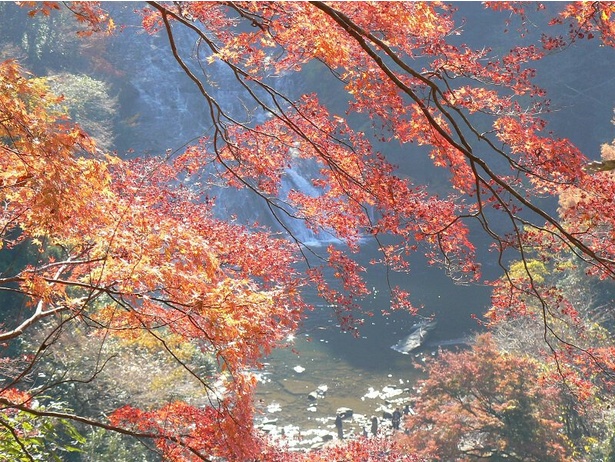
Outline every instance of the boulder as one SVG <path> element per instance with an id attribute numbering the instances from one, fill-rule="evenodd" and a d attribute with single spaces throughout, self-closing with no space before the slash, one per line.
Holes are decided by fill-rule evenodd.
<path id="1" fill-rule="evenodd" d="M 412 327 L 411 333 L 405 337 L 399 340 L 397 344 L 391 346 L 392 349 L 403 354 L 408 354 L 412 351 L 420 347 L 425 341 L 431 331 L 435 329 L 437 322 L 434 320 L 425 320 L 415 324 Z"/>
<path id="2" fill-rule="evenodd" d="M 319 385 L 316 389 L 308 394 L 308 400 L 310 401 L 314 401 L 318 399 L 322 399 L 325 398 L 328 387 L 327 385 Z"/>
<path id="3" fill-rule="evenodd" d="M 341 407 L 337 409 L 336 414 L 337 415 L 341 416 L 343 419 L 346 418 L 351 418 L 353 415 L 353 410 L 349 408 L 345 407 Z"/>

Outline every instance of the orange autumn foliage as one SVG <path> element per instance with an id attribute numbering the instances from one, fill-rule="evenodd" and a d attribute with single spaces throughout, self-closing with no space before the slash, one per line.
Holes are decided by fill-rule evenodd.
<path id="1" fill-rule="evenodd" d="M 530 461 L 563 461 L 572 460 L 571 448 L 562 431 L 559 407 L 562 398 L 558 386 L 545 379 L 547 373 L 541 370 L 540 364 L 531 359 L 498 351 L 492 338 L 480 335 L 471 350 L 457 353 L 445 352 L 429 363 L 429 378 L 421 383 L 418 403 L 414 414 L 407 418 L 408 436 L 403 437 L 401 443 L 407 451 L 429 460 L 461 461 L 473 458 L 488 459 L 513 458 Z"/>
<path id="2" fill-rule="evenodd" d="M 129 161 L 99 152 L 87 134 L 57 110 L 59 99 L 12 61 L 0 64 L 0 238 L 5 251 L 24 243 L 35 249 L 36 261 L 1 275 L 0 286 L 22 294 L 29 310 L 22 320 L 1 326 L 0 341 L 11 342 L 46 319 L 76 319 L 96 330 L 96 335 L 139 338 L 144 332 L 165 345 L 160 329 L 196 346 L 217 360 L 217 377 L 199 378 L 211 397 L 211 407 L 198 408 L 179 401 L 144 410 L 126 404 L 109 417 L 112 429 L 152 439 L 166 458 L 179 461 L 222 457 L 232 460 L 257 459 L 270 450 L 254 430 L 251 400 L 255 382 L 250 372 L 300 321 L 306 307 L 300 289 L 309 284 L 335 308 L 345 327 L 354 327 L 351 311 L 368 292 L 357 257 L 363 237 L 376 239 L 386 268 L 407 271 L 411 254 L 418 250 L 464 282 L 481 279 L 471 225 L 484 230 L 501 262 L 513 252 L 525 260 L 530 253 L 553 254 L 569 249 L 591 262 L 591 272 L 607 279 L 615 275 L 615 240 L 614 183 L 611 174 L 586 172 L 587 158 L 569 140 L 549 134 L 541 114 L 550 109 L 544 90 L 535 84 L 532 64 L 573 41 L 598 35 L 604 44 L 613 46 L 612 3 L 566 3 L 550 24 L 572 24 L 570 37 L 544 36 L 534 44 L 517 46 L 495 56 L 488 48 L 475 49 L 451 38 L 461 32 L 453 8 L 440 2 L 188 2 L 170 3 L 150 2 L 141 14 L 145 31 L 166 34 L 177 63 L 196 86 L 209 110 L 213 125 L 212 134 L 187 147 L 182 153 Z M 277 216 L 304 221 L 308 229 L 337 237 L 345 250 L 332 246 L 318 252 L 294 236 L 286 239 L 215 218 L 207 191 L 193 185 L 187 177 L 206 174 L 211 167 L 222 184 L 256 193 Z M 335 114 L 312 92 L 293 100 L 270 85 L 270 78 L 306 70 L 312 63 L 320 63 L 337 78 L 346 94 L 347 113 Z M 491 316 L 526 316 L 528 293 L 574 317 L 571 307 L 556 290 L 539 291 L 526 270 L 528 278 L 500 280 L 495 286 Z M 209 82 L 193 71 L 217 62 L 235 77 L 265 117 L 260 121 L 233 117 L 208 91 Z M 413 155 L 426 155 L 451 186 L 437 195 L 427 184 L 402 174 L 376 147 L 376 140 L 411 149 Z M 523 359 L 502 357 L 485 342 L 476 348 L 493 361 L 486 364 L 506 388 L 533 364 Z M 72 2 L 68 6 L 85 28 L 82 34 L 113 31 L 114 21 L 97 2 Z M 289 166 L 304 162 L 319 172 L 310 179 L 317 195 L 294 189 L 280 198 L 282 182 Z M 362 441 L 304 457 L 374 458 L 374 442 Z M 183 28 L 199 42 L 198 62 L 189 64 L 174 40 L 176 29 Z M 569 457 L 557 435 L 558 425 L 549 413 L 543 431 L 553 437 L 549 455 Z M 35 14 L 49 15 L 62 5 L 55 2 L 23 2 Z M 413 310 L 407 291 L 391 287 L 394 307 Z M 295 263 L 313 252 L 324 263 L 301 274 Z M 545 196 L 566 198 L 557 217 L 541 206 Z M 509 11 L 525 20 L 528 13 L 519 3 L 503 2 L 489 7 Z M 609 348 L 599 347 L 592 352 L 610 371 Z M 497 377 L 494 364 L 503 364 L 509 376 Z M 472 374 L 445 356 L 460 374 Z M 485 421 L 499 429 L 498 421 L 483 414 Z M 499 450 L 509 444 L 500 438 L 493 443 Z"/>
<path id="3" fill-rule="evenodd" d="M 134 331 L 149 331 L 153 336 L 163 326 L 187 342 L 192 342 L 216 357 L 222 371 L 228 375 L 225 391 L 219 396 L 212 386 L 212 402 L 220 399 L 204 419 L 213 419 L 209 424 L 221 425 L 223 415 L 228 421 L 225 432 L 237 435 L 233 448 L 238 452 L 254 446 L 251 436 L 250 398 L 254 383 L 246 369 L 258 366 L 260 358 L 297 325 L 302 304 L 297 291 L 302 282 L 291 267 L 297 257 L 284 241 L 213 219 L 209 204 L 175 179 L 186 167 L 187 158 L 125 161 L 98 153 L 90 137 L 53 110 L 58 100 L 42 84 L 29 78 L 14 61 L 0 64 L 0 110 L 3 116 L 1 152 L 2 245 L 8 250 L 23 241 L 38 249 L 37 262 L 0 278 L 0 284 L 17 286 L 31 308 L 27 318 L 17 325 L 4 325 L 0 337 L 4 342 L 19 337 L 27 328 L 52 316 L 60 318 L 78 317 L 97 326 L 100 331 L 125 336 Z M 219 442 L 220 448 L 231 445 Z"/>

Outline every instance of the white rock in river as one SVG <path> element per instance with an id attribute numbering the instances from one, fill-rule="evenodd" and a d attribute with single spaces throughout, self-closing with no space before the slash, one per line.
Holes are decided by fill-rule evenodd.
<path id="1" fill-rule="evenodd" d="M 363 398 L 373 399 L 377 398 L 380 396 L 380 392 L 372 387 L 369 387 L 368 392 L 362 398 L 363 401 L 365 399 Z"/>
<path id="2" fill-rule="evenodd" d="M 384 400 L 385 399 L 391 398 L 398 395 L 399 395 L 403 393 L 403 389 L 398 388 L 389 386 L 385 386 L 382 390 Z"/>
<path id="3" fill-rule="evenodd" d="M 267 406 L 267 411 L 270 413 L 278 412 L 281 411 L 281 405 L 278 403 L 273 402 Z"/>
<path id="4" fill-rule="evenodd" d="M 263 432 L 268 433 L 275 433 L 276 429 L 277 431 L 277 426 L 274 424 L 265 424 L 267 425 L 262 425 L 260 428 Z"/>
<path id="5" fill-rule="evenodd" d="M 390 348 L 403 354 L 407 354 L 421 346 L 431 331 L 435 329 L 437 321 L 428 319 L 413 325 L 411 333 L 405 337 L 399 340 L 397 344 L 394 345 Z"/>
<path id="6" fill-rule="evenodd" d="M 305 371 L 305 368 L 299 365 L 293 368 L 294 371 L 298 373 L 301 373 Z"/>

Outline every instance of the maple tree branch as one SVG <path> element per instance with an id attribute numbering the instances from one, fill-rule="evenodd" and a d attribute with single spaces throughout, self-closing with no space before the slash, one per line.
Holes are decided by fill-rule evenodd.
<path id="1" fill-rule="evenodd" d="M 65 370 L 58 379 L 54 379 L 51 383 L 43 384 L 30 392 L 45 396 L 46 392 L 64 384 L 88 384 L 93 382 L 104 370 L 109 362 L 118 356 L 117 354 L 110 355 L 103 359 L 102 356 L 102 349 L 109 330 L 106 330 L 97 355 L 95 364 L 92 371 L 83 378 L 75 378 L 69 376 L 69 371 Z M 48 347 L 61 341 L 60 338 L 62 331 L 69 322 L 80 318 L 80 314 L 74 314 L 63 320 L 48 334 L 45 337 L 41 342 L 34 356 L 28 365 L 16 379 L 5 387 L 9 388 L 20 383 L 25 375 L 31 371 L 36 363 L 43 359 Z"/>
<path id="2" fill-rule="evenodd" d="M 68 310 L 69 308 L 65 306 L 62 306 L 47 310 L 43 310 L 42 308 L 44 304 L 42 300 L 37 303 L 37 307 L 34 314 L 24 321 L 18 326 L 8 331 L 0 333 L 0 342 L 13 339 L 23 334 L 30 326 L 49 316 Z"/>
<path id="3" fill-rule="evenodd" d="M 350 175 L 326 154 L 325 150 L 320 147 L 295 124 L 288 117 L 278 101 L 280 99 L 291 107 L 316 129 L 323 133 L 322 128 L 314 124 L 310 117 L 303 114 L 291 100 L 260 79 L 256 79 L 245 71 L 227 59 L 221 60 L 231 69 L 237 80 L 259 106 L 268 113 L 281 120 L 303 139 L 312 145 L 333 170 L 359 186 L 364 186 Z M 215 55 L 219 50 L 217 46 L 197 27 L 189 21 L 172 11 L 157 2 L 147 2 L 161 13 L 174 57 L 191 80 L 196 83 L 200 92 L 207 100 L 208 104 L 214 103 L 217 113 L 222 115 L 230 122 L 249 131 L 258 131 L 235 120 L 226 114 L 206 90 L 199 78 L 195 76 L 179 54 L 167 16 L 171 17 L 196 33 L 200 39 L 206 43 Z M 245 81 L 254 82 L 270 96 L 275 104 L 277 110 L 270 108 L 254 91 Z M 330 137 L 337 142 L 344 145 L 351 150 L 351 145 L 338 138 Z M 239 11 L 233 1 L 228 3 L 234 10 Z M 245 183 L 245 179 L 236 175 L 237 179 Z M 209 114 L 214 122 L 220 119 Z"/>
<path id="4" fill-rule="evenodd" d="M 319 146 L 307 135 L 286 115 L 286 111 L 280 106 L 279 99 L 296 111 L 306 121 L 319 131 L 324 134 L 322 128 L 314 124 L 310 117 L 302 113 L 292 101 L 269 85 L 260 80 L 255 78 L 227 59 L 221 59 L 232 71 L 237 80 L 259 106 L 269 114 L 281 120 L 304 140 L 312 145 L 322 159 L 326 161 L 331 169 L 358 186 L 363 186 L 359 181 L 342 168 L 329 156 L 323 148 Z M 218 114 L 222 115 L 230 122 L 247 130 L 262 133 L 257 130 L 239 122 L 223 112 L 220 106 L 206 90 L 201 81 L 193 73 L 179 54 L 173 35 L 172 29 L 166 15 L 170 16 L 196 33 L 201 41 L 205 41 L 214 54 L 218 53 L 218 48 L 201 30 L 189 21 L 160 4 L 156 2 L 146 2 L 155 7 L 161 13 L 173 54 L 176 60 L 197 86 L 200 92 L 206 99 L 208 103 L 214 105 Z M 254 82 L 270 96 L 275 104 L 277 110 L 270 108 L 253 90 L 245 81 Z M 262 197 L 262 192 L 256 190 L 239 175 L 235 174 L 236 178 Z M 353 147 L 341 139 L 326 135 L 350 149 Z M 220 119 L 211 112 L 210 115 L 214 123 Z M 231 168 L 220 159 L 224 166 L 232 172 Z M 233 2 L 228 2 L 231 7 L 236 8 Z M 227 139 L 223 137 L 228 145 L 233 146 Z M 271 205 L 275 207 L 271 199 L 267 198 Z M 289 213 L 284 208 L 280 210 Z"/>
<path id="5" fill-rule="evenodd" d="M 23 334 L 25 330 L 42 319 L 69 309 L 67 306 L 59 306 L 46 310 L 44 308 L 46 303 L 44 299 L 40 298 L 36 305 L 34 312 L 29 318 L 25 320 L 18 326 L 10 331 L 0 333 L 0 342 L 13 339 Z M 79 264 L 79 262 L 73 262 L 70 258 L 64 262 L 56 264 L 51 263 L 35 270 L 27 268 L 24 272 L 36 272 L 59 266 L 55 274 L 54 278 L 58 278 L 65 270 L 69 266 L 75 264 Z M 25 278 L 20 277 L 18 278 L 11 278 L 15 282 L 25 281 Z M 0 280 L 0 282 L 5 282 L 4 280 Z"/>
<path id="6" fill-rule="evenodd" d="M 240 68 L 225 59 L 222 60 L 230 67 L 237 80 L 256 102 L 268 113 L 281 120 L 304 140 L 312 146 L 333 172 L 336 177 L 340 176 L 360 187 L 365 187 L 360 182 L 328 156 L 325 150 L 318 145 L 291 120 L 278 102 L 279 97 L 298 113 L 306 121 L 318 130 L 323 131 L 320 127 L 314 125 L 310 117 L 303 114 L 296 105 L 283 95 L 259 79 L 255 79 Z M 193 74 L 180 56 L 173 38 L 173 33 L 166 16 L 170 16 L 198 34 L 200 40 L 205 42 L 215 54 L 218 50 L 215 44 L 197 27 L 186 19 L 156 2 L 148 2 L 161 13 L 174 56 L 182 68 L 197 85 L 201 94 L 205 97 L 211 109 L 211 116 L 216 128 L 216 133 L 222 135 L 227 147 L 233 151 L 233 145 L 224 135 L 224 128 L 218 126 L 219 119 L 214 116 L 214 104 L 216 113 L 222 115 L 231 122 L 250 131 L 256 130 L 231 119 L 228 115 L 223 113 L 221 108 L 207 92 L 198 78 Z M 239 174 L 226 162 L 221 157 L 216 146 L 216 154 L 218 162 L 238 180 L 254 193 L 264 199 L 274 219 L 287 233 L 296 244 L 308 267 L 312 266 L 303 250 L 308 249 L 310 253 L 320 259 L 324 258 L 315 253 L 313 249 L 296 237 L 292 231 L 278 215 L 278 211 L 293 219 L 307 220 L 296 216 L 286 207 L 278 205 L 279 198 L 272 199 L 264 194 Z M 269 94 L 276 106 L 277 110 L 272 109 L 259 98 L 244 80 L 255 82 Z M 339 139 L 331 137 L 337 142 L 352 150 L 352 146 Z M 352 194 L 348 193 L 347 197 L 351 200 L 355 200 Z M 232 8 L 237 9 L 237 6 L 230 2 Z M 240 155 L 234 157 L 240 162 Z M 365 216 L 369 218 L 366 210 Z"/>
<path id="7" fill-rule="evenodd" d="M 397 64 L 414 77 L 418 78 L 431 88 L 434 93 L 442 94 L 437 85 L 408 66 L 383 42 L 372 34 L 363 30 L 344 14 L 322 2 L 310 2 L 334 20 L 359 43 L 364 50 L 385 73 L 395 85 L 415 101 L 430 124 L 448 143 L 477 165 L 496 183 L 524 206 L 556 228 L 564 240 L 587 255 L 609 273 L 615 276 L 615 269 L 611 265 L 614 261 L 601 257 L 593 250 L 567 231 L 560 223 L 541 208 L 535 205 L 493 171 L 485 161 L 474 154 L 472 149 L 462 136 L 461 141 L 463 146 L 453 139 L 443 127 L 438 123 L 422 100 L 414 91 L 401 81 L 376 52 L 370 48 L 364 38 L 365 37 L 377 44 Z M 455 123 L 446 110 L 440 105 L 440 109 L 446 115 L 448 120 Z M 462 132 L 457 129 L 458 135 Z"/>
<path id="8" fill-rule="evenodd" d="M 195 84 L 201 94 L 206 100 L 210 109 L 210 116 L 215 128 L 217 134 L 222 134 L 219 123 L 222 116 L 233 123 L 239 123 L 228 116 L 222 109 L 216 100 L 208 92 L 201 81 L 192 71 L 181 57 L 174 39 L 173 31 L 168 18 L 170 16 L 195 32 L 208 44 L 214 53 L 217 51 L 212 42 L 206 38 L 198 28 L 161 4 L 153 1 L 145 2 L 155 8 L 160 14 L 163 21 L 173 56 L 184 72 Z"/>
<path id="9" fill-rule="evenodd" d="M 29 359 L 25 365 L 19 369 L 21 369 L 18 375 L 12 378 L 10 382 L 4 384 L 3 389 L 9 389 L 17 385 L 27 379 L 28 375 L 32 372 L 35 366 L 43 356 L 48 347 L 57 341 L 61 328 L 68 322 L 76 316 L 74 315 L 61 321 L 59 325 L 54 328 L 52 332 L 47 335 L 38 346 L 35 354 L 27 356 Z"/>
<path id="10" fill-rule="evenodd" d="M 213 407 L 219 406 L 221 403 L 221 399 L 215 404 L 210 397 L 217 395 L 215 390 L 198 374 L 182 360 L 177 355 L 169 346 L 167 342 L 160 336 L 156 334 L 152 328 L 148 327 L 144 321 L 139 317 L 143 329 L 144 329 L 153 337 L 164 346 L 163 347 L 176 362 L 193 377 L 208 391 L 207 396 L 210 403 Z M 207 332 L 198 325 L 190 315 L 181 311 L 190 321 L 195 328 L 199 329 L 213 346 L 213 341 Z"/>
<path id="11" fill-rule="evenodd" d="M 196 33 L 201 41 L 205 42 L 214 55 L 218 50 L 217 46 L 197 27 L 193 23 L 159 3 L 151 1 L 147 3 L 156 9 L 161 15 L 172 53 L 181 68 L 196 85 L 199 91 L 205 98 L 210 110 L 210 115 L 215 128 L 214 139 L 213 143 L 217 161 L 238 181 L 259 197 L 264 200 L 274 219 L 294 242 L 308 267 L 313 266 L 306 254 L 306 250 L 312 255 L 321 260 L 327 259 L 317 253 L 314 249 L 298 238 L 279 215 L 280 213 L 294 220 L 309 220 L 298 216 L 291 212 L 292 207 L 278 197 L 272 198 L 265 194 L 241 175 L 221 157 L 217 141 L 221 138 L 236 160 L 241 164 L 241 157 L 235 153 L 234 144 L 227 138 L 225 124 L 220 120 L 223 118 L 237 126 L 253 132 L 262 133 L 236 120 L 226 114 L 214 98 L 209 94 L 200 80 L 190 69 L 181 56 L 174 39 L 173 32 L 167 16 L 172 18 Z M 302 113 L 296 105 L 286 97 L 259 79 L 255 79 L 246 72 L 226 59 L 221 60 L 231 69 L 237 80 L 253 99 L 264 111 L 281 120 L 300 137 L 312 146 L 336 177 L 342 177 L 362 188 L 364 186 L 326 154 L 326 150 L 320 146 L 288 117 L 285 110 L 280 105 L 279 99 L 296 111 L 302 118 L 315 128 L 322 132 L 322 128 L 315 125 L 310 117 Z M 255 83 L 269 95 L 275 105 L 275 109 L 268 106 L 253 90 L 245 80 Z M 350 145 L 339 139 L 327 135 L 352 150 Z M 351 194 L 346 194 L 351 200 L 355 200 Z M 330 232 L 320 226 L 322 232 Z M 339 185 L 343 183 L 338 180 Z"/>
<path id="12" fill-rule="evenodd" d="M 59 271 L 55 277 L 59 277 L 67 268 L 82 265 L 88 265 L 88 264 L 100 262 L 105 260 L 104 256 L 99 258 L 87 259 L 75 260 L 69 259 L 62 261 L 55 262 L 51 262 L 35 267 L 29 268 L 25 268 L 22 273 L 40 273 L 50 269 L 60 267 Z M 6 282 L 1 278 L 0 278 L 0 283 Z"/>
<path id="13" fill-rule="evenodd" d="M 42 410 L 34 409 L 23 404 L 13 402 L 6 398 L 0 396 L 0 404 L 9 409 L 14 409 L 39 417 L 48 417 L 56 419 L 62 419 L 80 423 L 92 427 L 99 428 L 121 434 L 136 438 L 155 439 L 162 439 L 177 444 L 186 449 L 200 460 L 207 462 L 212 462 L 211 460 L 185 442 L 181 438 L 166 434 L 133 430 L 102 422 L 75 414 L 64 412 Z"/>

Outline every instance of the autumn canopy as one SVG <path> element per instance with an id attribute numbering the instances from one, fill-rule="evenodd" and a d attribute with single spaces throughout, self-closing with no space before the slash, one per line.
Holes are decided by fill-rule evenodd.
<path id="1" fill-rule="evenodd" d="M 561 134 L 551 133 L 543 117 L 550 109 L 547 93 L 535 83 L 533 65 L 546 57 L 565 53 L 574 43 L 588 39 L 597 46 L 615 46 L 615 6 L 608 2 L 559 3 L 545 10 L 542 5 L 495 2 L 484 5 L 520 45 L 503 51 L 463 45 L 463 23 L 452 6 L 437 2 L 148 2 L 133 5 L 147 33 L 167 36 L 169 54 L 198 90 L 209 119 L 207 132 L 179 149 L 134 156 L 115 154 L 68 116 L 62 95 L 54 93 L 49 81 L 28 71 L 17 56 L 0 56 L 0 258 L 13 263 L 0 266 L 0 290 L 23 309 L 1 323 L 0 446 L 14 451 L 16 460 L 31 460 L 72 447 L 82 428 L 99 429 L 137 438 L 167 460 L 411 460 L 416 456 L 454 460 L 469 441 L 464 425 L 474 418 L 482 427 L 497 428 L 481 441 L 508 457 L 519 455 L 521 440 L 533 448 L 525 460 L 573 460 L 571 428 L 559 418 L 564 407 L 573 415 L 611 386 L 615 352 L 603 331 L 591 326 L 559 276 L 575 272 L 605 282 L 615 278 L 615 181 L 607 160 L 595 163 Z M 332 306 L 344 330 L 359 329 L 358 302 L 370 293 L 358 255 L 365 239 L 377 242 L 381 259 L 371 262 L 390 271 L 421 271 L 408 265 L 410 256 L 418 251 L 461 283 L 486 282 L 493 285 L 492 305 L 482 322 L 502 334 L 512 321 L 537 327 L 541 344 L 534 352 L 498 351 L 494 339 L 482 336 L 463 361 L 448 352 L 436 363 L 418 414 L 411 419 L 415 439 L 355 441 L 310 454 L 293 454 L 273 446 L 253 427 L 255 375 L 264 357 L 298 327 L 311 308 L 304 295 L 308 289 Z M 94 412 L 51 405 L 57 389 L 65 396 L 69 386 L 102 380 L 110 357 L 128 357 L 127 351 L 156 352 L 197 390 L 193 400 L 179 399 L 143 404 L 124 396 L 112 396 Z M 35 20 L 68 12 L 82 41 L 89 43 L 123 31 L 101 2 L 20 2 Z M 276 78 L 305 72 L 317 63 L 343 85 L 346 111 L 336 114 L 316 91 L 292 98 L 271 83 Z M 269 210 L 275 227 L 242 222 L 217 214 L 213 188 L 236 188 L 258 198 Z M 56 356 L 67 335 L 86 340 L 96 358 L 82 371 L 67 370 L 34 387 L 32 377 Z M 436 191 L 423 179 L 404 176 L 378 148 L 382 145 L 417 146 L 402 162 L 411 164 L 415 155 L 428 156 L 447 184 Z M 250 98 L 242 115 L 232 111 L 214 96 L 213 66 L 231 75 Z M 309 191 L 281 187 L 289 166 L 307 164 L 314 173 Z M 503 275 L 495 281 L 483 281 L 477 257 L 477 232 Z M 506 402 L 479 386 L 446 382 L 452 369 L 463 382 L 480 373 L 511 394 Z M 293 233 L 288 222 L 302 221 L 315 235 L 335 236 L 336 245 L 314 247 Z M 416 311 L 410 293 L 390 284 L 390 310 Z M 536 431 L 521 438 L 509 415 L 513 407 Z M 549 25 L 532 41 L 527 28 L 533 14 Z M 535 403 L 552 402 L 540 417 Z M 518 385 L 532 373 L 532 388 Z M 433 415 L 460 417 L 439 422 Z M 56 447 L 39 441 L 57 437 Z M 463 395 L 474 389 L 475 402 Z M 194 46 L 182 46 L 188 36 Z"/>

